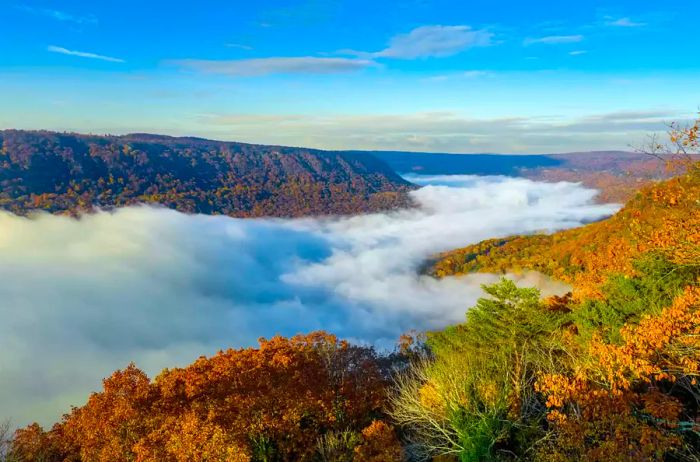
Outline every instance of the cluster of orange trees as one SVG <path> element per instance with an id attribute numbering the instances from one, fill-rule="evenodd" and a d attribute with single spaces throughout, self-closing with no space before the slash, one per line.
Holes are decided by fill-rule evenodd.
<path id="1" fill-rule="evenodd" d="M 402 459 L 402 451 L 393 429 L 384 419 L 383 408 L 387 377 L 373 349 L 349 345 L 323 332 L 287 339 L 278 337 L 261 341 L 258 348 L 224 351 L 210 358 L 201 358 L 183 369 L 165 370 L 153 381 L 133 365 L 116 372 L 104 381 L 104 391 L 92 395 L 84 406 L 74 409 L 48 432 L 34 424 L 17 432 L 8 456 L 20 461 L 242 461 L 329 460 L 381 461 Z"/>
<path id="2" fill-rule="evenodd" d="M 488 241 L 444 255 L 433 271 L 440 277 L 473 271 L 501 272 L 534 269 L 571 284 L 573 293 L 543 299 L 537 289 L 521 288 L 508 279 L 484 288 L 486 295 L 468 310 L 463 323 L 403 340 L 400 352 L 380 356 L 371 348 L 355 346 L 324 333 L 261 341 L 258 348 L 225 351 L 181 369 L 165 370 L 152 381 L 133 365 L 104 380 L 104 388 L 46 432 L 36 424 L 18 431 L 1 454 L 8 461 L 46 462 L 179 461 L 292 461 L 385 462 L 407 460 L 453 462 L 502 461 L 700 461 L 700 167 L 688 163 L 685 175 L 644 187 L 618 214 L 608 220 L 551 235 L 522 236 Z M 672 140 L 681 152 L 698 150 L 698 125 L 672 133 Z"/>

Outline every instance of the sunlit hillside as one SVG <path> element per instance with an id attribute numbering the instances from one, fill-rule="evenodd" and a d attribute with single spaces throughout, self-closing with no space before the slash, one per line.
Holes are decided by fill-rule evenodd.
<path id="1" fill-rule="evenodd" d="M 668 256 L 675 263 L 681 264 L 699 257 L 697 250 L 700 243 L 700 172 L 696 164 L 690 164 L 688 173 L 644 187 L 616 214 L 609 219 L 582 227 L 556 233 L 509 237 L 489 240 L 443 254 L 432 270 L 435 275 L 440 277 L 477 271 L 502 273 L 527 269 L 536 270 L 572 284 L 577 299 L 598 295 L 601 283 L 611 274 L 634 275 L 633 260 L 651 251 L 656 251 Z"/>

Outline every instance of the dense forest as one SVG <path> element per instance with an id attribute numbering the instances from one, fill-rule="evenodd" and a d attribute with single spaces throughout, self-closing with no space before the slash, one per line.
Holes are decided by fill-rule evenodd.
<path id="1" fill-rule="evenodd" d="M 467 311 L 463 322 L 438 331 L 403 336 L 392 354 L 380 354 L 368 347 L 353 345 L 321 332 L 289 338 L 261 339 L 259 347 L 225 351 L 182 368 L 166 370 L 152 381 L 133 365 L 106 378 L 103 390 L 72 410 L 50 430 L 32 424 L 2 441 L 5 461 L 316 461 L 390 462 L 403 460 L 452 462 L 491 461 L 700 461 L 700 190 L 700 165 L 685 156 L 672 166 L 685 169 L 682 175 L 646 186 L 614 217 L 579 228 L 547 235 L 522 236 L 492 240 L 445 254 L 433 269 L 437 278 L 474 271 L 501 272 L 534 269 L 571 284 L 573 293 L 541 299 L 538 289 L 517 287 L 510 279 L 484 287 L 485 296 Z M 685 151 L 698 151 L 700 124 L 671 133 L 673 144 Z"/>
<path id="2" fill-rule="evenodd" d="M 97 208 L 107 209 L 141 203 L 155 203 L 187 213 L 223 214 L 240 217 L 261 216 L 293 217 L 306 215 L 345 214 L 383 210 L 409 205 L 406 194 L 412 187 L 381 161 L 368 154 L 331 152 L 294 148 L 211 141 L 197 138 L 177 138 L 140 134 L 121 136 L 94 136 L 36 131 L 0 130 L 0 207 L 20 215 L 36 209 L 57 213 L 75 214 Z"/>

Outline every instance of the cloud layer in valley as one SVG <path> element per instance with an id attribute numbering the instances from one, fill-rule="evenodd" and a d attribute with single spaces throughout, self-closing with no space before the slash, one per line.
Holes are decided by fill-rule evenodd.
<path id="1" fill-rule="evenodd" d="M 481 275 L 437 280 L 419 274 L 419 268 L 431 254 L 491 237 L 571 227 L 612 213 L 616 207 L 592 204 L 594 192 L 572 183 L 547 184 L 512 178 L 459 176 L 455 177 L 415 177 L 411 180 L 428 185 L 412 194 L 418 206 L 411 210 L 336 219 L 250 220 L 183 214 L 170 210 L 139 207 L 95 214 L 76 219 L 46 215 L 22 218 L 6 213 L 0 214 L 0 394 L 3 414 L 19 426 L 36 419 L 49 424 L 71 405 L 84 402 L 88 392 L 99 388 L 101 378 L 133 361 L 152 375 L 164 367 L 186 364 L 202 354 L 211 354 L 222 348 L 252 345 L 258 337 L 325 329 L 347 338 L 387 347 L 405 330 L 437 328 L 461 320 L 465 311 L 480 294 L 480 283 L 495 281 L 495 276 Z M 564 290 L 555 284 L 547 290 Z"/>

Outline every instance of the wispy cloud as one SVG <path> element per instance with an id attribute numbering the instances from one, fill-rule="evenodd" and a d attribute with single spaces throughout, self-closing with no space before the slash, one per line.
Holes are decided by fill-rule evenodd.
<path id="1" fill-rule="evenodd" d="M 458 153 L 473 152 L 539 153 L 578 150 L 597 150 L 624 149 L 631 143 L 642 142 L 649 133 L 666 130 L 665 121 L 685 121 L 691 116 L 671 111 L 644 110 L 597 114 L 572 118 L 554 114 L 547 117 L 470 118 L 454 112 L 432 112 L 401 114 L 352 114 L 303 115 L 299 114 L 267 116 L 240 114 L 220 114 L 202 115 L 198 121 L 205 133 L 218 138 L 270 144 L 294 145 L 331 149 L 397 150 Z M 501 136 L 506 131 L 509 137 Z"/>
<path id="2" fill-rule="evenodd" d="M 588 51 L 586 50 L 575 50 L 568 53 L 568 54 L 572 56 L 578 56 L 583 55 L 588 53 Z"/>
<path id="3" fill-rule="evenodd" d="M 353 59 L 334 57 L 277 57 L 237 60 L 203 60 L 189 59 L 168 61 L 172 64 L 206 73 L 245 77 L 275 74 L 330 74 L 357 71 L 375 65 L 374 61 L 363 59 Z"/>
<path id="4" fill-rule="evenodd" d="M 493 33 L 483 30 L 475 30 L 468 26 L 461 25 L 455 26 L 431 25 L 416 28 L 405 34 L 401 34 L 392 38 L 387 48 L 376 52 L 349 50 L 340 50 L 332 54 L 353 56 L 351 58 L 334 56 L 269 57 L 237 60 L 219 60 L 185 59 L 167 61 L 168 63 L 206 73 L 241 77 L 260 76 L 274 74 L 330 74 L 351 72 L 379 65 L 375 60 L 380 58 L 409 59 L 450 56 L 472 47 L 487 46 L 492 44 Z M 248 45 L 230 43 L 225 46 L 246 50 L 253 50 Z M 468 71 L 465 76 L 477 77 L 482 71 Z"/>
<path id="5" fill-rule="evenodd" d="M 253 50 L 253 47 L 248 45 L 237 43 L 227 43 L 224 45 L 228 48 L 232 48 L 244 50 L 248 51 Z"/>
<path id="6" fill-rule="evenodd" d="M 553 45 L 560 44 L 576 43 L 580 42 L 584 40 L 584 36 L 579 34 L 575 35 L 553 35 L 536 38 L 529 38 L 525 39 L 524 43 L 525 45 L 542 44 L 549 44 Z"/>
<path id="7" fill-rule="evenodd" d="M 468 70 L 470 71 L 465 71 L 461 73 L 462 76 L 466 78 L 476 78 L 485 76 L 489 75 L 489 71 L 477 70 Z"/>
<path id="8" fill-rule="evenodd" d="M 430 25 L 416 28 L 405 34 L 401 34 L 392 38 L 387 48 L 371 55 L 375 57 L 380 57 L 400 59 L 410 59 L 432 57 L 442 57 L 454 55 L 466 49 L 474 47 L 488 46 L 492 44 L 493 33 L 485 30 L 476 30 L 464 25 L 449 26 L 439 25 Z"/>
<path id="9" fill-rule="evenodd" d="M 468 71 L 446 74 L 441 74 L 428 77 L 423 79 L 423 81 L 432 82 L 440 82 L 450 80 L 463 78 L 464 79 L 474 79 L 484 77 L 492 74 L 488 71 L 482 70 L 468 70 Z"/>
<path id="10" fill-rule="evenodd" d="M 607 16 L 605 24 L 608 26 L 619 27 L 642 27 L 647 25 L 646 23 L 642 22 L 633 21 L 630 17 L 624 17 L 616 19 Z"/>
<path id="11" fill-rule="evenodd" d="M 98 22 L 97 18 L 93 15 L 77 15 L 58 10 L 31 7 L 26 5 L 18 5 L 17 8 L 28 13 L 38 15 L 49 17 L 59 21 L 70 22 L 78 24 L 97 24 Z"/>
<path id="12" fill-rule="evenodd" d="M 62 47 L 54 46 L 53 45 L 46 48 L 49 52 L 67 55 L 80 57 L 99 60 L 118 63 L 124 63 L 125 60 L 118 58 L 91 53 L 67 49 Z"/>

